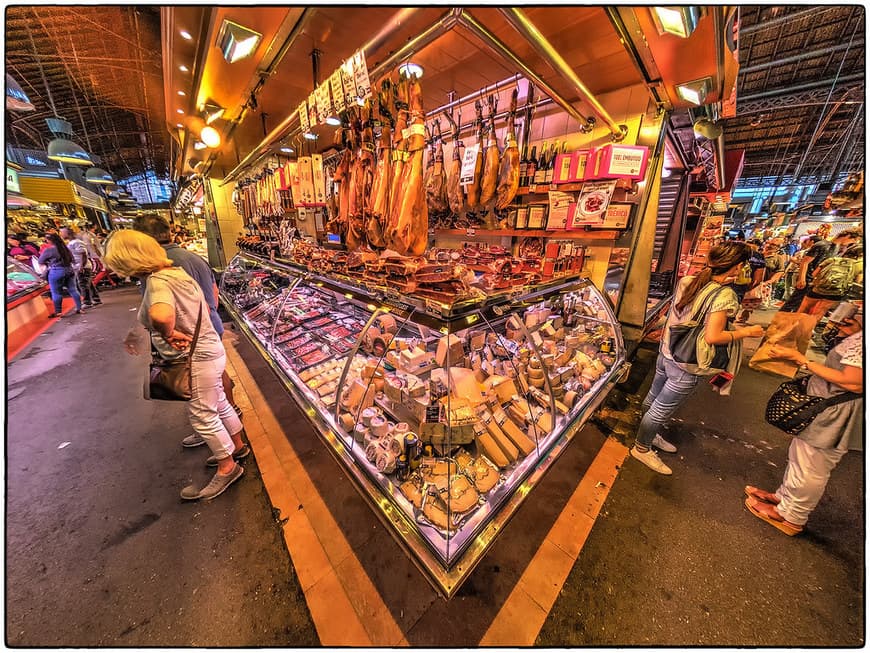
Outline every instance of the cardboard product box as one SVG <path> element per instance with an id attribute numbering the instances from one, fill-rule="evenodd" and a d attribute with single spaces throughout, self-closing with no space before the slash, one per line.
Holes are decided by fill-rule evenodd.
<path id="1" fill-rule="evenodd" d="M 323 167 L 322 156 L 319 154 L 312 154 L 311 159 L 312 175 L 314 194 L 314 202 L 318 204 L 325 204 L 326 193 L 325 182 L 325 177 Z"/>
<path id="2" fill-rule="evenodd" d="M 463 345 L 461 339 L 454 334 L 450 334 L 441 338 L 438 343 L 435 356 L 436 363 L 441 367 L 448 365 L 454 366 L 465 359 L 465 355 Z"/>
<path id="3" fill-rule="evenodd" d="M 634 205 L 630 203 L 610 203 L 605 213 L 603 222 L 599 225 L 596 225 L 597 228 L 610 229 L 626 229 L 629 223 L 632 211 Z"/>
<path id="4" fill-rule="evenodd" d="M 584 150 L 579 150 L 571 153 L 571 161 L 569 169 L 569 182 L 576 182 L 585 180 L 587 164 L 589 158 L 594 148 Z"/>
<path id="5" fill-rule="evenodd" d="M 611 143 L 595 149 L 594 154 L 587 162 L 585 180 L 621 178 L 636 180 L 644 178 L 649 155 L 649 148 L 645 146 L 635 146 L 616 144 Z"/>
<path id="6" fill-rule="evenodd" d="M 297 167 L 300 181 L 301 197 L 301 204 L 310 205 L 315 202 L 315 198 L 313 178 L 313 174 L 311 164 L 311 157 L 300 157 L 297 161 Z"/>
<path id="7" fill-rule="evenodd" d="M 289 161 L 285 164 L 285 168 L 289 177 L 290 188 L 294 205 L 302 204 L 302 194 L 301 181 L 299 176 L 298 161 Z"/>
<path id="8" fill-rule="evenodd" d="M 539 230 L 544 228 L 547 211 L 547 205 L 543 204 L 529 205 L 529 211 L 527 228 L 533 230 Z"/>
<path id="9" fill-rule="evenodd" d="M 572 165 L 576 152 L 564 153 L 557 155 L 554 167 L 552 183 L 555 184 L 561 184 L 573 181 L 571 174 Z"/>

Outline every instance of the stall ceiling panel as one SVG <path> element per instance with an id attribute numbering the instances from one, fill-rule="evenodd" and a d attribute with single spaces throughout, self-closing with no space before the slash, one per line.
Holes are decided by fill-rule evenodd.
<path id="1" fill-rule="evenodd" d="M 169 137 L 164 128 L 159 8 L 150 6 L 72 6 L 52 5 L 10 6 L 6 9 L 6 69 L 17 79 L 36 107 L 35 111 L 11 116 L 9 136 L 12 145 L 42 149 L 52 137 L 45 124 L 45 118 L 57 114 L 70 122 L 80 143 L 102 159 L 102 165 L 118 178 L 152 169 L 161 175 L 166 171 L 169 151 Z"/>

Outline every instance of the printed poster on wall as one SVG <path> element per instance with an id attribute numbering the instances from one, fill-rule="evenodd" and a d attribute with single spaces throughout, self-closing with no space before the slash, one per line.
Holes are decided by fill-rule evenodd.
<path id="1" fill-rule="evenodd" d="M 595 181 L 583 183 L 576 205 L 576 209 L 572 218 L 572 225 L 598 225 L 602 223 L 608 206 L 616 185 L 616 180 L 608 181 Z"/>

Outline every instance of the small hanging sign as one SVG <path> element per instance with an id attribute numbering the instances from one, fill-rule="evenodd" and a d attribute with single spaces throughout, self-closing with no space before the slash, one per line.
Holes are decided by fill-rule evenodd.
<path id="1" fill-rule="evenodd" d="M 328 81 L 322 83 L 316 88 L 314 93 L 316 101 L 317 117 L 317 123 L 322 125 L 331 114 L 331 106 Z"/>
<path id="2" fill-rule="evenodd" d="M 340 113 L 344 111 L 346 106 L 344 89 L 342 82 L 342 75 L 341 68 L 338 68 L 331 76 L 329 81 L 333 105 L 337 113 Z"/>
<path id="3" fill-rule="evenodd" d="M 473 182 L 476 166 L 478 153 L 481 145 L 478 142 L 477 144 L 466 146 L 462 162 L 460 177 L 460 184 L 465 186 Z"/>
<path id="4" fill-rule="evenodd" d="M 364 100 L 371 96 L 371 88 L 364 51 L 360 50 L 353 55 L 353 62 L 354 80 L 356 95 L 359 100 Z"/>
<path id="5" fill-rule="evenodd" d="M 303 134 L 309 131 L 310 126 L 309 121 L 307 105 L 305 101 L 300 103 L 297 112 L 300 123 L 300 127 Z"/>
<path id="6" fill-rule="evenodd" d="M 345 105 L 350 106 L 356 103 L 356 92 L 354 76 L 353 59 L 348 59 L 341 65 L 340 69 L 341 77 L 345 100 Z"/>

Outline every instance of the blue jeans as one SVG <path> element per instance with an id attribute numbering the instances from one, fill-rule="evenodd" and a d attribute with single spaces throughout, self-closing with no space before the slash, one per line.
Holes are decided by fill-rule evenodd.
<path id="1" fill-rule="evenodd" d="M 643 403 L 645 413 L 641 421 L 636 438 L 638 443 L 649 447 L 660 428 L 693 391 L 701 377 L 684 371 L 673 361 L 665 358 L 660 352 L 656 362 L 656 372 L 651 388 Z"/>
<path id="2" fill-rule="evenodd" d="M 62 312 L 62 291 L 65 287 L 73 300 L 77 310 L 81 310 L 81 299 L 76 281 L 75 274 L 71 268 L 50 268 L 48 274 L 48 281 L 52 299 L 54 306 L 54 313 L 60 315 Z"/>

